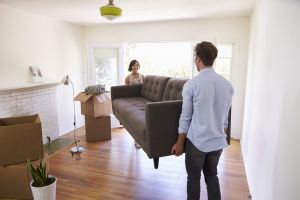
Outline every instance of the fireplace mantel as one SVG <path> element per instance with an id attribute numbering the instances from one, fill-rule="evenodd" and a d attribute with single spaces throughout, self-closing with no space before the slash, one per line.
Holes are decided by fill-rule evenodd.
<path id="1" fill-rule="evenodd" d="M 48 83 L 27 83 L 22 85 L 6 86 L 4 87 L 0 86 L 0 93 L 10 92 L 15 90 L 19 90 L 36 89 L 52 87 L 55 87 L 59 85 L 61 83 L 55 82 L 50 82 Z"/>

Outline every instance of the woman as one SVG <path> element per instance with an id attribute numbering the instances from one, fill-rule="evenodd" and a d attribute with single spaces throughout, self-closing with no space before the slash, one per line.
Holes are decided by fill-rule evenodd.
<path id="1" fill-rule="evenodd" d="M 136 60 L 132 60 L 129 65 L 128 71 L 131 72 L 126 78 L 125 80 L 125 84 L 128 85 L 134 85 L 143 84 L 144 80 L 144 75 L 138 73 L 140 66 L 139 62 Z M 141 148 L 139 144 L 135 141 L 135 147 L 137 148 Z"/>
<path id="2" fill-rule="evenodd" d="M 138 72 L 138 71 L 140 67 L 140 65 L 138 61 L 136 60 L 132 60 L 129 65 L 128 71 L 131 72 L 126 78 L 125 80 L 125 84 L 128 85 L 134 85 L 143 84 L 144 79 L 144 75 L 143 75 L 139 73 Z"/>

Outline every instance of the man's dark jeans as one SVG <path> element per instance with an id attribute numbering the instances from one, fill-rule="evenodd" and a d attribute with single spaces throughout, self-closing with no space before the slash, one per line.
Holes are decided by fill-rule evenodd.
<path id="1" fill-rule="evenodd" d="M 223 149 L 219 150 L 210 152 L 202 152 L 197 149 L 192 143 L 188 138 L 185 146 L 185 158 L 186 170 L 188 175 L 187 182 L 187 200 L 200 200 L 200 186 L 201 170 L 203 169 L 204 176 L 207 187 L 208 200 L 221 200 L 221 196 L 218 176 L 217 175 L 217 166 Z"/>

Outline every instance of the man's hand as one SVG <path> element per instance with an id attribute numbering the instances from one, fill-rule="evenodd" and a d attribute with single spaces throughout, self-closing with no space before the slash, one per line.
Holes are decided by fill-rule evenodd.
<path id="1" fill-rule="evenodd" d="M 178 137 L 177 141 L 173 146 L 171 150 L 171 154 L 174 154 L 175 156 L 179 156 L 183 154 L 185 140 L 186 138 L 186 134 L 182 133 L 180 133 Z"/>
<path id="2" fill-rule="evenodd" d="M 183 154 L 183 152 L 184 144 L 183 144 L 176 142 L 173 146 L 171 152 L 173 154 L 176 156 L 179 156 Z"/>

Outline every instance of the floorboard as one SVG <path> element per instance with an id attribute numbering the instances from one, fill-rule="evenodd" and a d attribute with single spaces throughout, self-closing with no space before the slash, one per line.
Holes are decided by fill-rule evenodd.
<path id="1" fill-rule="evenodd" d="M 135 148 L 134 141 L 124 128 L 118 128 L 112 129 L 112 139 L 107 141 L 93 142 L 85 143 L 85 132 L 84 128 L 79 128 L 77 134 L 81 144 L 85 147 L 86 151 L 80 155 L 80 161 L 76 155 L 72 157 L 69 150 L 73 145 L 67 147 L 55 153 L 49 157 L 50 168 L 51 174 L 55 175 L 58 179 L 57 186 L 57 200 L 85 200 L 89 199 L 118 200 L 182 200 L 186 199 L 186 174 L 184 162 L 184 156 L 177 157 L 171 156 L 160 158 L 158 169 L 154 169 L 152 160 L 148 159 L 143 150 Z M 232 140 L 231 146 L 224 150 L 220 160 L 219 169 L 219 176 L 222 195 L 222 200 L 246 200 L 249 193 L 241 151 L 239 140 Z M 206 187 L 204 181 L 201 180 L 202 189 L 201 192 L 201 199 L 207 199 Z M 71 138 L 74 136 L 70 133 L 63 136 Z"/>

